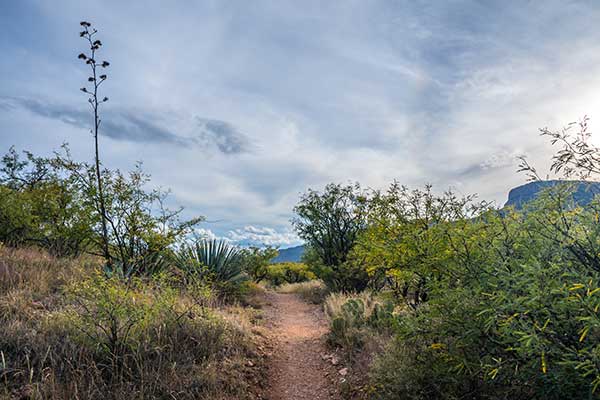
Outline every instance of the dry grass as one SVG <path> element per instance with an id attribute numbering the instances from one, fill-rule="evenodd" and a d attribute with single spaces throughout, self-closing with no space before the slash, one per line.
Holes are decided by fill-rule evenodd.
<path id="1" fill-rule="evenodd" d="M 348 367 L 350 372 L 346 377 L 346 381 L 342 386 L 344 398 L 353 399 L 369 399 L 369 385 L 368 374 L 372 362 L 376 356 L 382 352 L 391 338 L 391 334 L 387 329 L 375 326 L 369 322 L 377 307 L 385 304 L 381 299 L 369 292 L 363 292 L 355 294 L 331 293 L 324 302 L 324 310 L 330 322 L 329 344 L 336 349 L 336 354 L 340 355 L 344 363 Z M 359 300 L 362 305 L 359 317 L 343 307 L 351 300 Z"/>
<path id="2" fill-rule="evenodd" d="M 266 289 L 263 285 L 250 281 L 243 283 L 242 292 L 242 297 L 240 302 L 241 306 L 250 307 L 254 309 L 262 309 L 265 304 L 265 297 Z"/>
<path id="3" fill-rule="evenodd" d="M 357 299 L 361 300 L 364 306 L 364 317 L 369 318 L 373 312 L 376 304 L 382 305 L 381 301 L 371 294 L 371 292 L 365 291 L 357 294 L 335 293 L 330 294 L 325 300 L 324 305 L 324 310 L 327 316 L 332 319 L 338 316 L 342 313 L 342 306 L 350 300 L 353 299 Z"/>
<path id="4" fill-rule="evenodd" d="M 168 284 L 168 276 L 158 281 L 140 281 L 126 285 L 119 281 L 106 279 L 97 273 L 97 262 L 90 258 L 67 260 L 54 258 L 41 251 L 33 249 L 11 249 L 0 247 L 0 399 L 149 399 L 153 398 L 178 399 L 235 399 L 252 398 L 252 386 L 260 374 L 260 362 L 254 349 L 252 330 L 258 318 L 256 314 L 241 307 L 215 308 L 205 292 Z"/>
<path id="5" fill-rule="evenodd" d="M 316 304 L 322 304 L 329 292 L 324 284 L 324 283 L 318 280 L 311 280 L 311 281 L 289 284 L 284 284 L 278 287 L 277 291 L 281 293 L 293 293 L 297 294 L 306 301 Z"/>
<path id="6" fill-rule="evenodd" d="M 81 276 L 84 270 L 92 268 L 96 262 L 93 258 L 65 259 L 58 259 L 43 251 L 33 248 L 19 249 L 11 248 L 0 245 L 0 294 L 7 291 L 21 289 L 31 291 L 39 297 L 44 297 L 57 291 L 66 283 L 74 280 Z"/>

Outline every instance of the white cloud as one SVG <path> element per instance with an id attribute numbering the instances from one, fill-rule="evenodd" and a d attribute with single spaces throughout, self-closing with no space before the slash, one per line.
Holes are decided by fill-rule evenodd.
<path id="1" fill-rule="evenodd" d="M 196 236 L 201 239 L 212 240 L 219 239 L 223 239 L 225 238 L 221 238 L 216 235 L 209 229 L 201 228 L 197 228 L 195 231 Z"/>
<path id="2" fill-rule="evenodd" d="M 44 99 L 75 108 L 86 105 L 78 90 L 88 75 L 74 57 L 83 46 L 76 32 L 80 18 L 92 16 L 104 45 L 102 55 L 112 62 L 104 91 L 111 99 L 104 112 L 106 116 L 129 113 L 159 118 L 160 125 L 178 137 L 190 137 L 202 124 L 221 121 L 202 137 L 216 142 L 216 146 L 178 146 L 141 140 L 125 141 L 102 137 L 102 159 L 107 166 L 126 168 L 141 159 L 157 185 L 173 188 L 174 201 L 185 206 L 189 215 L 199 214 L 214 222 L 208 231 L 217 237 L 283 245 L 297 243 L 288 223 L 299 194 L 309 187 L 319 189 L 329 182 L 359 181 L 365 186 L 380 188 L 395 179 L 410 186 L 431 182 L 442 190 L 450 185 L 466 193 L 479 192 L 482 198 L 503 201 L 509 189 L 526 179 L 516 174 L 515 156 L 527 153 L 539 169 L 548 164 L 550 148 L 536 133 L 539 126 L 559 127 L 586 114 L 597 119 L 600 102 L 600 5 L 595 3 L 533 2 L 442 3 L 349 2 L 199 2 L 180 6 L 159 1 L 83 3 L 72 0 L 8 3 L 0 16 L 3 33 L 0 43 L 0 96 Z M 70 142 L 75 156 L 89 161 L 92 149 L 88 130 L 40 115 L 0 107 L 0 149 L 13 145 L 46 154 L 65 141 Z"/>
<path id="3" fill-rule="evenodd" d="M 230 231 L 228 237 L 235 242 L 247 245 L 272 246 L 280 247 L 278 246 L 288 247 L 292 245 L 296 245 L 301 243 L 300 239 L 294 232 L 290 231 L 279 232 L 274 229 L 266 227 L 257 227 L 249 225 L 243 228 Z"/>
<path id="4" fill-rule="evenodd" d="M 259 227 L 250 225 L 238 229 L 232 230 L 221 236 L 215 234 L 212 230 L 204 228 L 200 228 L 196 230 L 196 234 L 200 238 L 211 240 L 224 240 L 242 246 L 257 246 L 262 247 L 266 246 L 277 247 L 281 247 L 285 248 L 301 244 L 302 242 L 294 232 L 287 230 L 281 232 L 269 227 Z"/>

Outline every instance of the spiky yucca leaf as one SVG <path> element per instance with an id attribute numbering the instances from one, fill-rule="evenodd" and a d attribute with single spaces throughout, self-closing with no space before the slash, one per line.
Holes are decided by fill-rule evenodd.
<path id="1" fill-rule="evenodd" d="M 197 241 L 191 245 L 186 246 L 180 250 L 177 259 L 177 264 L 180 269 L 192 274 L 208 277 L 214 281 L 233 284 L 240 283 L 248 279 L 242 268 L 241 260 L 242 254 L 240 249 L 223 240 L 205 240 Z"/>

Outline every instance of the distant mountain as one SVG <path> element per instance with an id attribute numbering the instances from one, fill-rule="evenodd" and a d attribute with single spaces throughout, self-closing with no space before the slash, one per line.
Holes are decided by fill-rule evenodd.
<path id="1" fill-rule="evenodd" d="M 271 261 L 273 263 L 284 262 L 300 262 L 302 256 L 304 252 L 304 245 L 283 249 L 279 249 L 279 255 Z"/>
<path id="2" fill-rule="evenodd" d="M 579 205 L 586 205 L 598 194 L 600 194 L 600 182 L 568 181 L 550 180 L 546 181 L 534 181 L 512 189 L 509 193 L 508 200 L 504 207 L 513 206 L 517 209 L 522 208 L 524 204 L 536 198 L 540 193 L 544 189 L 555 186 L 562 183 L 567 183 L 576 185 L 576 189 L 573 195 L 575 202 Z"/>

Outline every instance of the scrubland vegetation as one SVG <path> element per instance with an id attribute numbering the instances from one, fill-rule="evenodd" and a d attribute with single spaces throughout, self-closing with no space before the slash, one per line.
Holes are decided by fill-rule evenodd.
<path id="1" fill-rule="evenodd" d="M 308 302 L 321 305 L 329 293 L 329 291 L 325 285 L 320 280 L 312 280 L 306 282 L 286 284 L 281 285 L 276 289 L 281 293 L 295 293 Z"/>
<path id="2" fill-rule="evenodd" d="M 156 191 L 146 192 L 142 187 L 149 180 L 139 168 L 127 177 L 118 171 L 104 170 L 105 206 L 111 228 L 109 235 L 110 264 L 102 249 L 102 223 L 92 179 L 80 184 L 85 175 L 61 154 L 51 158 L 38 158 L 26 152 L 24 159 L 13 149 L 3 158 L 0 170 L 0 241 L 0 386 L 0 396 L 6 398 L 98 399 L 103 398 L 250 398 L 263 372 L 261 359 L 256 352 L 259 313 L 254 309 L 236 306 L 259 290 L 250 280 L 251 265 L 264 267 L 269 257 L 257 261 L 252 257 L 263 250 L 242 250 L 223 242 L 194 239 L 190 230 L 200 219 L 180 223 L 177 214 L 161 207 L 162 194 Z"/>
<path id="3" fill-rule="evenodd" d="M 249 360 L 258 365 L 253 334 L 256 315 L 250 310 L 219 304 L 212 290 L 201 282 L 183 282 L 181 277 L 166 272 L 144 279 L 136 277 L 126 281 L 118 277 L 108 277 L 103 273 L 97 258 L 83 257 L 71 259 L 57 258 L 42 250 L 0 248 L 0 375 L 2 379 L 0 398 L 96 399 L 165 398 L 249 398 L 249 387 L 258 370 L 248 367 Z"/>
<path id="4" fill-rule="evenodd" d="M 600 321 L 598 312 L 600 308 L 600 240 L 600 197 L 587 204 L 575 204 L 572 194 L 578 183 L 565 183 L 547 190 L 521 210 L 496 208 L 473 197 L 460 197 L 451 192 L 436 194 L 431 187 L 413 191 L 394 183 L 387 191 L 364 192 L 357 186 L 329 185 L 323 193 L 309 192 L 298 207 L 297 227 L 312 248 L 306 260 L 333 290 L 341 290 L 349 295 L 332 294 L 324 303 L 331 322 L 330 343 L 343 349 L 359 376 L 368 375 L 350 395 L 380 399 L 533 399 L 583 399 L 600 397 Z M 554 158 L 553 172 L 565 172 L 565 177 L 590 177 L 598 172 L 598 149 L 589 144 L 585 124 L 581 124 L 581 131 L 573 135 L 569 129 L 558 133 L 543 132 L 562 147 Z M 522 169 L 536 179 L 536 170 L 523 161 Z"/>

